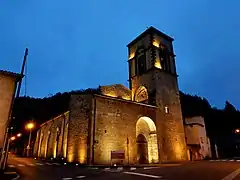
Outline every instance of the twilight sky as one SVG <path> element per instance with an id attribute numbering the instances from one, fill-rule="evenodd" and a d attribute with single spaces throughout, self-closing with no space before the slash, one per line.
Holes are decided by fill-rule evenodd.
<path id="1" fill-rule="evenodd" d="M 149 26 L 153 26 L 171 36 L 175 38 L 174 42 L 180 90 L 187 93 L 200 95 L 207 98 L 212 105 L 222 108 L 226 99 L 230 100 L 236 107 L 240 108 L 240 29 L 240 0 L 234 0 L 227 1 L 223 0 L 95 0 L 10 0 L 6 1 L 2 0 L 0 4 L 0 69 L 20 72 L 25 47 L 29 47 L 29 52 L 27 68 L 27 96 L 42 97 L 61 92 L 109 84 L 122 83 L 128 87 L 127 44 Z"/>

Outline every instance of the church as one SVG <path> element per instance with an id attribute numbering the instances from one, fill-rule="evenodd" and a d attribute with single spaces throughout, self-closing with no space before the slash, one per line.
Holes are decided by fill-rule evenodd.
<path id="1" fill-rule="evenodd" d="M 129 88 L 119 84 L 99 87 L 98 91 L 86 93 L 72 94 L 68 104 L 68 110 L 56 117 L 42 124 L 38 131 L 34 147 L 34 156 L 45 158 L 64 158 L 69 162 L 73 162 L 81 164 L 98 165 L 123 164 L 150 164 L 181 161 L 188 160 L 187 149 L 179 93 L 174 50 L 173 49 L 173 38 L 161 32 L 154 27 L 150 27 L 140 35 L 127 45 L 128 51 L 129 79 Z"/>

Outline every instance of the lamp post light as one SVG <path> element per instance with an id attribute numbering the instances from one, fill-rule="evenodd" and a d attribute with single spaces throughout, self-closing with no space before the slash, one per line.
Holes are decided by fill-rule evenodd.
<path id="1" fill-rule="evenodd" d="M 30 123 L 26 124 L 26 129 L 29 130 L 29 138 L 27 148 L 27 157 L 29 157 L 30 150 L 31 136 L 32 129 L 36 126 L 35 125 L 33 122 L 28 122 Z"/>

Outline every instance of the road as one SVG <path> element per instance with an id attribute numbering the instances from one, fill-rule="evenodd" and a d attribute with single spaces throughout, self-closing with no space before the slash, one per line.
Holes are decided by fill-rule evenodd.
<path id="1" fill-rule="evenodd" d="M 240 162 L 234 161 L 233 160 L 229 161 L 224 160 L 220 161 L 209 161 L 195 162 L 179 164 L 171 164 L 161 165 L 158 167 L 141 167 L 121 168 L 112 169 L 106 168 L 100 168 L 82 167 L 75 165 L 52 163 L 26 158 L 10 157 L 8 162 L 8 166 L 10 170 L 15 171 L 19 174 L 20 178 L 17 180 L 75 180 L 80 179 L 93 180 L 91 179 L 102 180 L 111 179 L 118 180 L 122 179 L 127 180 L 148 180 L 152 179 L 175 180 L 240 180 Z"/>

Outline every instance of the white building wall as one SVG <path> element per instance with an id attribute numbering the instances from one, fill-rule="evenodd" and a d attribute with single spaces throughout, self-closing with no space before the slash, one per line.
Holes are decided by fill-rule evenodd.
<path id="1" fill-rule="evenodd" d="M 203 156 L 203 158 L 207 156 L 211 157 L 211 153 L 210 142 L 207 136 L 206 131 L 205 125 L 204 118 L 200 116 L 195 116 L 197 117 L 187 118 L 185 120 L 185 133 L 187 145 L 191 146 L 189 145 L 200 145 L 201 149 L 200 147 L 199 153 Z"/>

